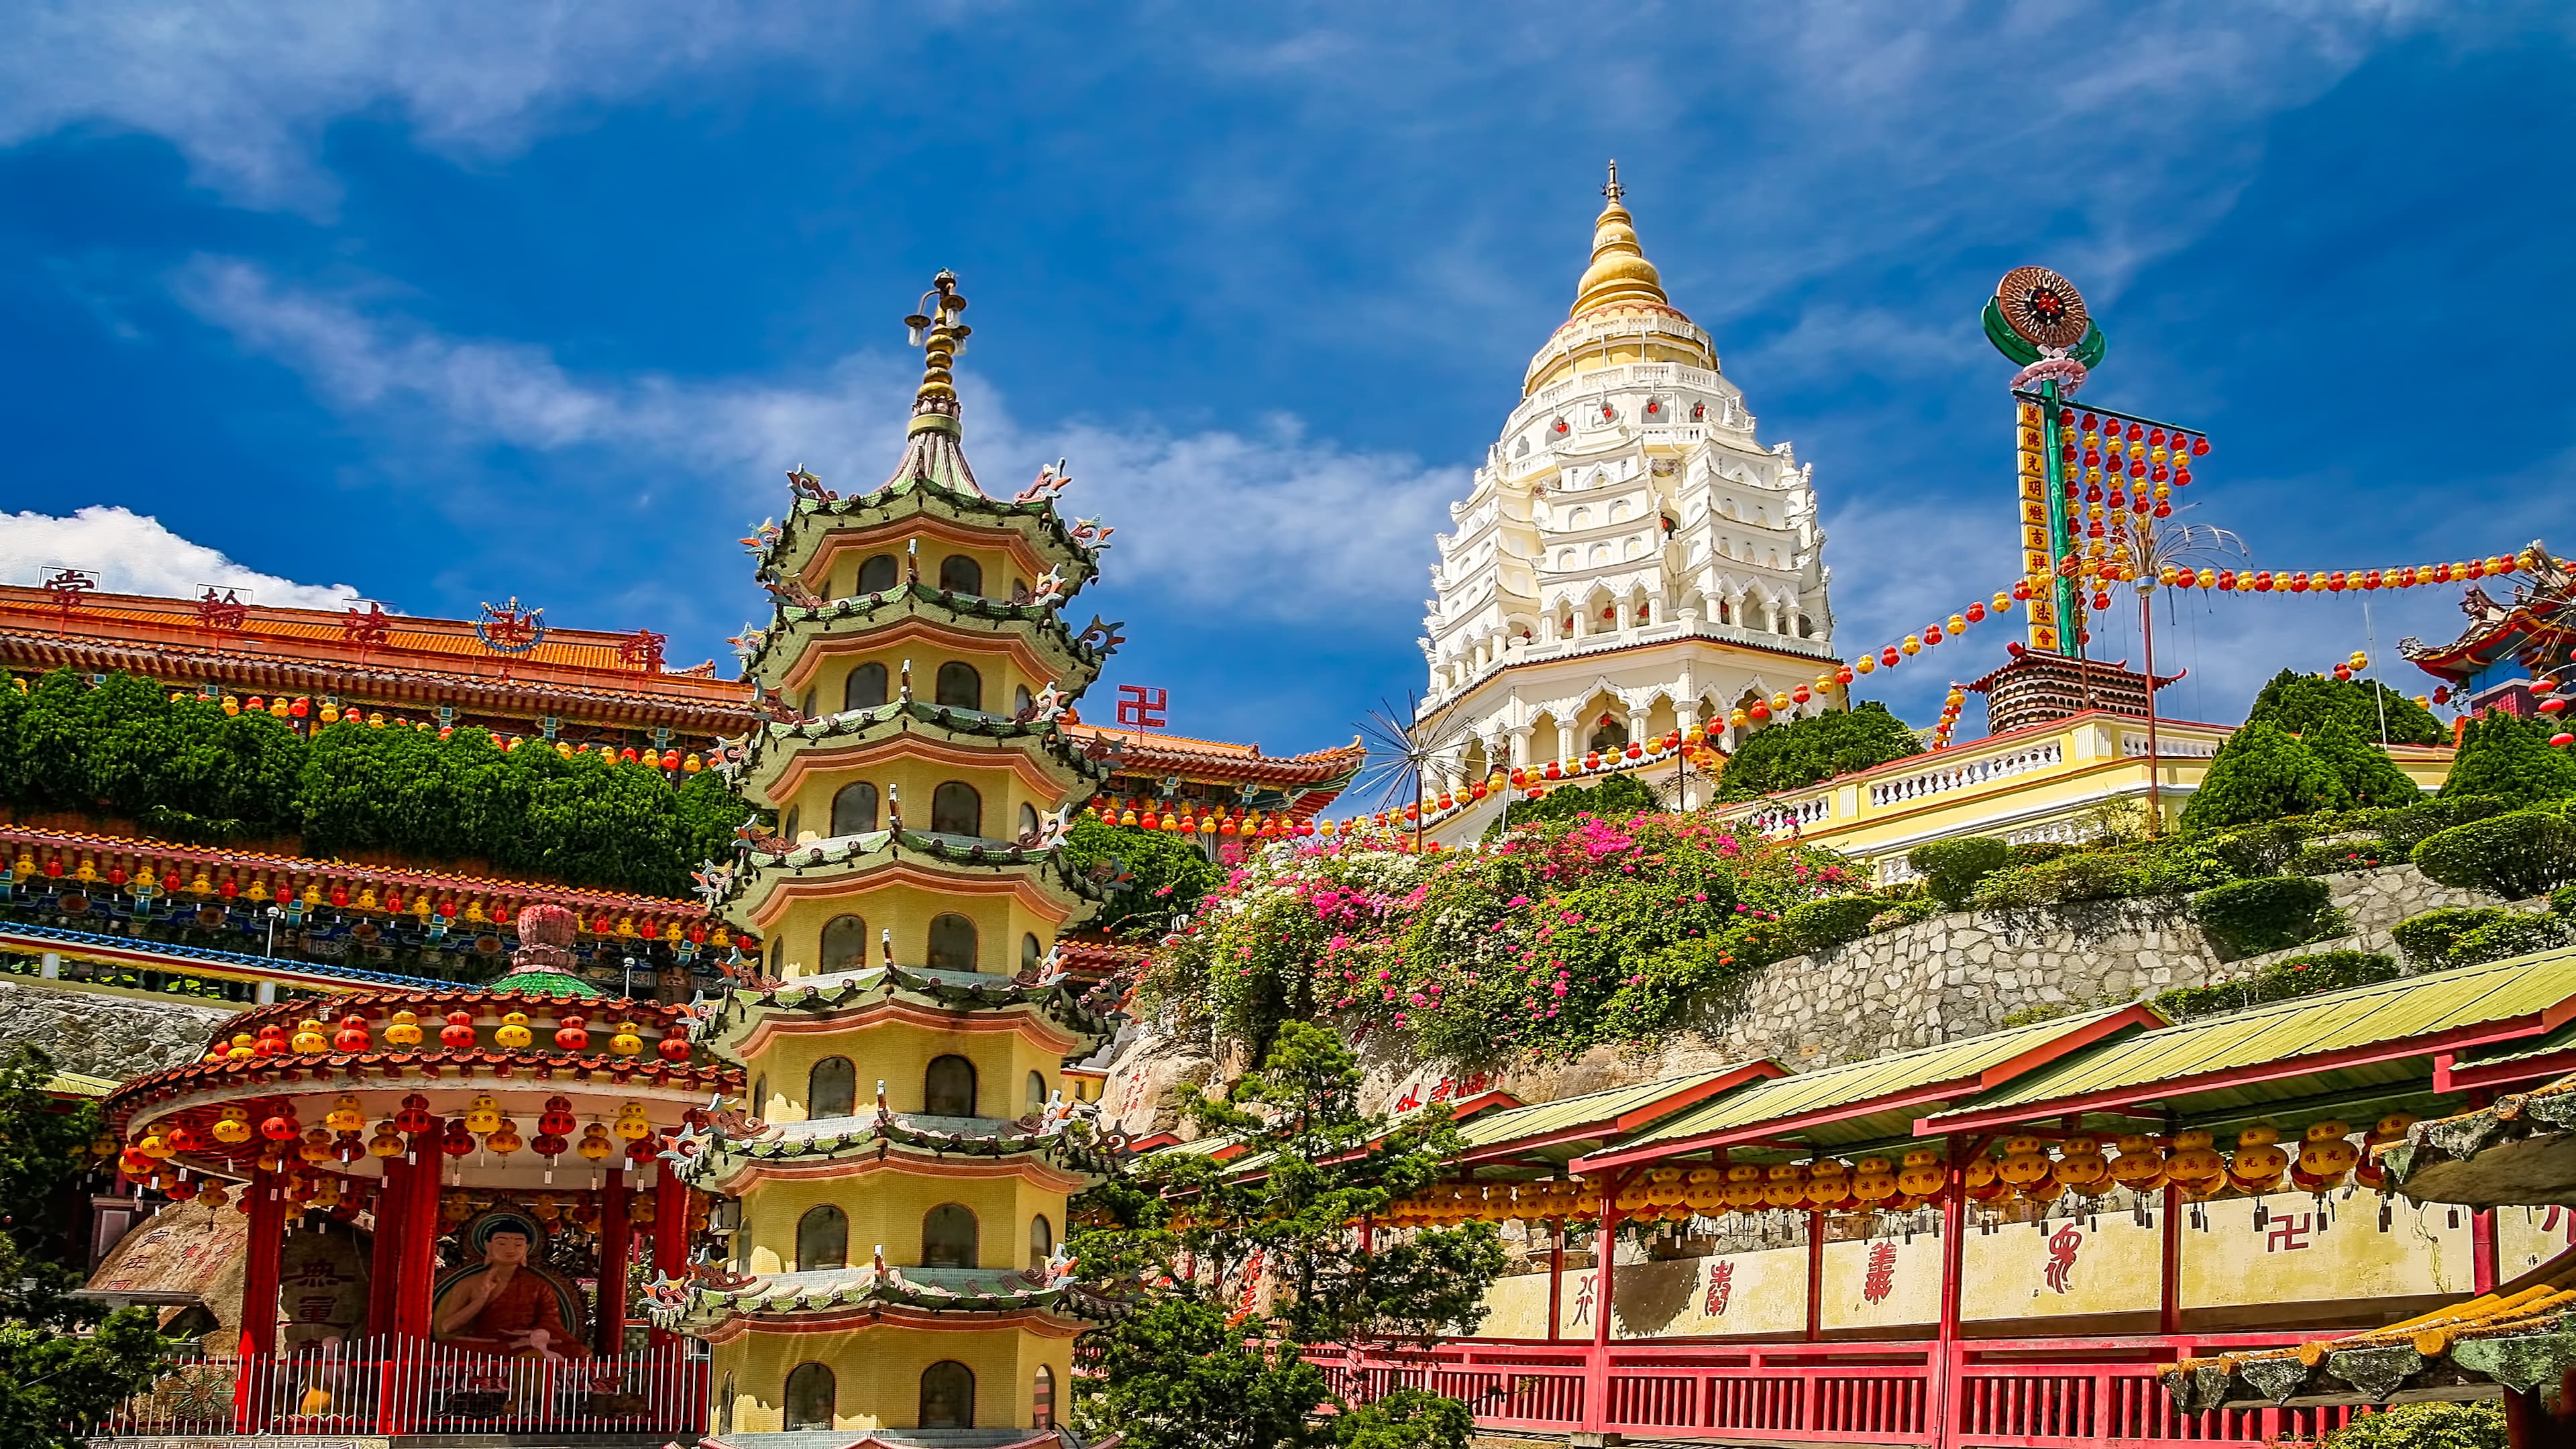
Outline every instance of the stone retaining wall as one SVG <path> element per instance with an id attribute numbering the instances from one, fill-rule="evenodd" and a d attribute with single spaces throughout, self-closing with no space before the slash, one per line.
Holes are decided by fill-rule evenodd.
<path id="1" fill-rule="evenodd" d="M 46 1050 L 60 1069 L 120 1081 L 193 1060 L 203 1053 L 214 1027 L 244 1009 L 236 1004 L 211 1004 L 179 998 L 26 977 L 0 976 L 0 1053 L 25 1040 Z"/>

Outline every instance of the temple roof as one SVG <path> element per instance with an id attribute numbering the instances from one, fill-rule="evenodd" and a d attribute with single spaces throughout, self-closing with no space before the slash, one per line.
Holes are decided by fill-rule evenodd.
<path id="1" fill-rule="evenodd" d="M 2466 589 L 2459 605 L 2470 621 L 2458 638 L 2446 645 L 2427 645 L 2412 636 L 2399 642 L 2401 656 L 2438 678 L 2461 684 L 2501 660 L 2512 658 L 2530 665 L 2554 644 L 2561 655 L 2576 638 L 2576 623 L 2567 618 L 2569 602 L 2576 597 L 2576 567 L 2549 554 L 2537 539 L 2516 560 L 2535 582 L 2515 587 L 2511 603 L 2500 602 L 2475 585 Z"/>

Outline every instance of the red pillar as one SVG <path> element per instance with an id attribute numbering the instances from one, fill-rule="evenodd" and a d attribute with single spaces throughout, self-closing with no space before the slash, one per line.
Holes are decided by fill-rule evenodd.
<path id="1" fill-rule="evenodd" d="M 2160 1280 L 2160 1334 L 2170 1337 L 2180 1334 L 2180 1266 L 2183 1205 L 2179 1187 L 2169 1183 L 2163 1189 L 2162 1206 Z"/>
<path id="2" fill-rule="evenodd" d="M 1605 1432 L 1609 1421 L 1609 1342 L 1614 1289 L 1615 1230 L 1620 1216 L 1615 1206 L 1616 1189 L 1626 1174 L 1605 1178 L 1600 1190 L 1595 1244 L 1594 1293 L 1592 1335 L 1586 1359 L 1583 1420 L 1585 1428 Z"/>
<path id="3" fill-rule="evenodd" d="M 249 1185 L 250 1205 L 243 1301 L 241 1351 L 245 1357 L 272 1355 L 276 1350 L 280 1293 L 281 1251 L 287 1206 L 277 1174 L 255 1168 Z"/>
<path id="4" fill-rule="evenodd" d="M 598 1305 L 593 1351 L 602 1358 L 622 1356 L 626 1321 L 626 1271 L 631 1252 L 631 1226 L 623 1165 L 606 1173 L 601 1193 L 600 1267 Z"/>
<path id="5" fill-rule="evenodd" d="M 402 1250 L 406 1234 L 406 1224 L 414 1191 L 410 1178 L 410 1164 L 399 1154 L 382 1159 L 383 1173 L 376 1193 L 369 1273 L 369 1303 L 365 1330 L 370 1337 L 387 1338 L 393 1335 L 396 1307 L 400 1300 Z"/>
<path id="6" fill-rule="evenodd" d="M 659 1278 L 679 1277 L 685 1272 L 688 1230 L 688 1191 L 678 1175 L 677 1165 L 666 1159 L 660 1162 L 654 1191 L 655 1209 L 653 1265 Z M 649 1341 L 657 1347 L 677 1342 L 677 1335 L 655 1328 Z"/>
<path id="7" fill-rule="evenodd" d="M 2473 1290 L 2479 1294 L 2493 1293 L 2501 1281 L 2499 1249 L 2494 1212 L 2491 1208 L 2473 1209 L 2471 1216 Z"/>
<path id="8" fill-rule="evenodd" d="M 1825 1240 L 1825 1215 L 1821 1209 L 1811 1209 L 1808 1216 L 1807 1272 L 1805 1338 L 1811 1342 L 1821 1339 L 1822 1275 Z"/>
<path id="9" fill-rule="evenodd" d="M 432 1332 L 432 1298 L 436 1274 L 436 1246 L 442 1225 L 439 1197 L 443 1161 L 435 1132 L 411 1137 L 407 1175 L 411 1199 L 405 1210 L 399 1286 L 394 1316 L 396 1334 L 407 1338 L 428 1339 Z"/>
<path id="10" fill-rule="evenodd" d="M 1970 1148 L 1967 1139 L 1954 1137 L 1949 1140 L 1947 1191 L 1942 1200 L 1940 1309 L 1933 1355 L 1927 1367 L 1929 1381 L 1927 1396 L 1933 1445 L 1946 1446 L 1951 1442 L 1962 1306 L 1966 1226 L 1965 1167 Z"/>
<path id="11" fill-rule="evenodd" d="M 1560 1219 L 1551 1222 L 1550 1277 L 1546 1338 L 1551 1341 L 1559 1340 L 1562 1297 L 1562 1277 L 1564 1270 L 1564 1251 L 1565 1223 Z"/>

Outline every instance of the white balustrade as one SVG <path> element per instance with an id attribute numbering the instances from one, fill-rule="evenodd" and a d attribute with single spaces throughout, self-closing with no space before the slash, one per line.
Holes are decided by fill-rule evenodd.
<path id="1" fill-rule="evenodd" d="M 2005 754 L 1965 761 L 1870 786 L 1870 802 L 1873 807 L 1884 807 L 1969 788 L 2056 766 L 2064 761 L 2063 742 L 2051 740 Z"/>

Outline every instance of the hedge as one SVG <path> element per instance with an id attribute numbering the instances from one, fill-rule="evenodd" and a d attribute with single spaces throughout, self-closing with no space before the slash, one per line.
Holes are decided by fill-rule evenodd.
<path id="1" fill-rule="evenodd" d="M 2465 966 L 2550 950 L 2570 943 L 2569 923 L 2555 915 L 2528 913 L 2508 913 L 2505 917 L 2482 924 L 2460 936 L 2449 952 L 2448 965 Z"/>
<path id="2" fill-rule="evenodd" d="M 1606 819 L 1624 819 L 1640 812 L 1660 812 L 1664 807 L 1652 791 L 1630 772 L 1605 776 L 1596 785 L 1553 788 L 1535 802 L 1515 802 L 1486 827 L 1483 838 L 1490 839 L 1500 834 L 1506 824 L 1515 827 L 1549 821 L 1568 820 L 1587 813 Z"/>
<path id="3" fill-rule="evenodd" d="M 2339 934 L 2344 920 L 2332 906 L 2330 889 L 2323 881 L 2308 877 L 2282 876 L 2237 881 L 2200 892 L 2191 899 L 2193 919 L 2232 957 L 2258 955 Z"/>
<path id="4" fill-rule="evenodd" d="M 2237 875 L 2201 841 L 2180 836 L 2107 849 L 2073 852 L 2028 865 L 2008 867 L 1984 877 L 1969 895 L 1975 909 L 1995 911 L 2023 910 L 2087 900 L 2193 893 L 2227 883 Z"/>
<path id="5" fill-rule="evenodd" d="M 2478 890 L 2512 901 L 2539 895 L 2576 880 L 2576 825 L 2555 811 L 2528 808 L 2456 826 L 2427 837 L 2411 851 L 2411 859 L 2428 878 L 2445 885 Z"/>
<path id="6" fill-rule="evenodd" d="M 345 719 L 304 737 L 265 712 L 226 715 L 219 706 L 119 672 L 95 686 L 70 671 L 54 671 L 24 693 L 0 688 L 0 805 L 128 818 L 159 835 L 198 843 L 300 836 L 302 851 L 317 856 L 382 851 L 425 864 L 477 860 L 496 870 L 586 886 L 682 896 L 699 861 L 729 856 L 733 830 L 753 813 L 712 771 L 673 781 L 656 769 L 587 752 L 565 757 L 541 744 L 502 751 L 482 729 L 458 728 L 446 739 L 412 728 L 374 728 Z"/>
<path id="7" fill-rule="evenodd" d="M 2277 961 L 2248 976 L 2232 982 L 2170 990 L 2155 996 L 2152 1004 L 2176 1022 L 2269 1003 L 2394 979 L 2401 974 L 2397 962 L 2386 954 L 2348 950 L 2317 953 Z"/>
<path id="8" fill-rule="evenodd" d="M 2425 791 L 2378 745 L 2376 733 L 2366 734 L 2342 718 L 2329 718 L 2301 736 L 2302 743 L 2333 772 L 2356 807 L 2407 806 L 2424 798 Z"/>
<path id="9" fill-rule="evenodd" d="M 1802 952 L 1818 951 L 1868 934 L 1873 920 L 1890 906 L 1885 898 L 1873 895 L 1850 895 L 1824 898 L 1793 906 L 1782 915 L 1782 922 L 1793 944 Z"/>
<path id="10" fill-rule="evenodd" d="M 2446 829 L 2503 814 L 2515 807 L 2510 801 L 2484 796 L 2453 795 L 2448 793 L 2390 812 L 2379 826 L 2379 838 L 2394 856 L 2407 857 L 2418 843 Z"/>
<path id="11" fill-rule="evenodd" d="M 2508 1439 L 2503 1404 L 2491 1401 L 2411 1403 L 2361 1414 L 2323 1440 L 2321 1449 L 2507 1449 Z"/>
<path id="12" fill-rule="evenodd" d="M 2295 736 L 2266 721 L 2252 721 L 2236 730 L 2219 749 L 2180 817 L 2184 829 L 2198 831 L 2265 822 L 2349 807 L 2352 798 L 2334 770 Z"/>
<path id="13" fill-rule="evenodd" d="M 2469 936 L 2492 927 L 2504 927 L 2527 914 L 2505 907 L 2445 907 L 2421 913 L 2401 922 L 2391 930 L 2392 938 L 2418 970 L 2434 970 L 2471 962 L 2455 959 L 2455 952 Z M 2505 933 L 2498 930 L 2484 939 L 2491 944 L 2498 941 Z"/>
<path id="14" fill-rule="evenodd" d="M 1956 910 L 1966 902 L 1977 883 L 2008 863 L 2011 848 L 2002 839 L 1991 837 L 1968 837 L 1930 842 L 1913 848 L 1907 854 L 1908 865 L 1921 874 L 1928 891 L 1948 909 Z"/>

